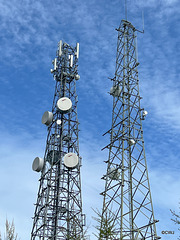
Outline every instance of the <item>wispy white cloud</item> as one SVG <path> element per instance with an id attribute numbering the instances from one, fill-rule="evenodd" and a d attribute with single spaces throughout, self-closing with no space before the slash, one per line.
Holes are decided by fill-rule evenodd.
<path id="1" fill-rule="evenodd" d="M 31 165 L 32 161 L 35 156 L 43 156 L 45 137 L 43 139 L 35 138 L 27 132 L 20 136 L 15 136 L 6 132 L 2 134 L 4 140 L 0 145 L 1 159 L 0 182 L 4 184 L 0 184 L 0 190 L 2 194 L 0 208 L 1 217 L 0 228 L 3 231 L 4 220 L 6 216 L 10 219 L 14 218 L 16 225 L 17 232 L 19 232 L 20 237 L 25 239 L 27 237 L 27 233 L 30 233 L 32 225 L 31 216 L 33 216 L 34 210 L 33 204 L 36 200 L 36 194 L 38 187 L 38 181 L 39 175 L 31 171 Z M 91 217 L 95 215 L 92 208 L 102 208 L 102 198 L 99 194 L 104 189 L 104 181 L 100 179 L 106 170 L 106 164 L 102 161 L 107 160 L 107 152 L 101 152 L 99 146 L 104 144 L 103 137 L 101 145 L 98 139 L 95 138 L 96 135 L 89 129 L 81 135 L 80 142 L 80 153 L 83 157 L 82 178 L 83 211 L 87 214 L 87 222 L 90 226 L 89 233 L 93 232 L 95 223 Z M 159 164 L 157 163 L 157 168 L 152 168 L 150 163 L 149 173 L 154 206 L 155 210 L 155 215 L 160 221 L 157 228 L 161 231 L 168 227 L 172 228 L 174 224 L 171 224 L 169 210 L 170 208 L 177 210 L 178 197 L 179 197 L 177 190 L 180 182 L 178 170 L 173 171 L 169 171 L 168 168 L 162 171 L 162 167 L 158 167 Z M 147 157 L 149 164 L 154 156 L 159 157 L 160 153 L 153 153 L 152 149 L 148 149 Z M 163 218 L 164 216 L 166 219 L 166 224 Z M 178 159 L 174 157 L 174 162 Z M 95 236 L 90 239 L 95 239 Z"/>
<path id="2" fill-rule="evenodd" d="M 141 0 L 134 0 L 130 1 L 130 2 L 136 5 L 146 7 L 150 7 L 148 8 L 159 6 L 159 5 L 163 7 L 175 5 L 178 3 L 178 0 L 161 0 L 157 2 L 156 0 L 143 1 Z"/>
<path id="3" fill-rule="evenodd" d="M 6 216 L 14 219 L 22 239 L 29 237 L 31 229 L 31 217 L 34 211 L 33 204 L 36 200 L 36 193 L 38 186 L 38 177 L 31 169 L 31 164 L 35 155 L 43 155 L 45 144 L 46 132 L 40 125 L 40 119 L 43 111 L 51 109 L 51 100 L 53 96 L 53 83 L 49 71 L 51 60 L 55 55 L 57 42 L 61 39 L 73 44 L 80 41 L 80 49 L 79 70 L 81 78 L 77 84 L 79 97 L 78 110 L 80 123 L 80 153 L 83 157 L 82 178 L 84 211 L 88 214 L 88 222 L 93 222 L 91 218 L 92 212 L 91 207 L 101 207 L 102 199 L 99 195 L 104 186 L 104 182 L 100 179 L 105 170 L 105 165 L 102 161 L 107 159 L 107 152 L 100 152 L 100 148 L 104 146 L 109 141 L 108 137 L 104 138 L 100 135 L 110 128 L 111 120 L 112 98 L 106 93 L 110 90 L 111 83 L 108 77 L 114 77 L 117 34 L 115 30 L 124 14 L 122 9 L 124 2 L 114 1 L 110 5 L 108 1 L 98 1 L 93 0 L 89 2 L 80 0 L 64 1 L 54 1 L 50 3 L 43 1 L 2 1 L 0 5 L 1 27 L 0 33 L 1 37 L 1 86 L 0 107 L 2 115 L 1 122 L 1 135 L 3 140 L 0 144 L 1 161 L 0 178 L 0 190 L 2 194 L 0 208 L 1 219 L 0 224 L 1 232 Z M 170 221 L 169 208 L 176 209 L 176 201 L 178 197 L 179 179 L 178 175 L 179 159 L 179 131 L 180 125 L 179 90 L 180 86 L 178 80 L 178 44 L 179 40 L 178 29 L 173 23 L 178 21 L 178 1 L 152 1 L 129 1 L 129 18 L 134 20 L 133 25 L 141 27 L 141 8 L 145 9 L 145 33 L 143 37 L 138 34 L 140 69 L 139 67 L 140 83 L 140 92 L 143 97 L 142 105 L 148 110 L 149 114 L 144 124 L 147 161 L 150 168 L 150 180 L 152 188 L 153 202 L 157 216 L 161 221 L 159 230 L 172 225 Z"/>
<path id="4" fill-rule="evenodd" d="M 1 157 L 0 162 L 1 166 L 0 171 L 0 190 L 1 194 L 0 207 L 0 230 L 2 234 L 4 231 L 4 226 L 6 218 L 11 221 L 13 219 L 14 219 L 16 230 L 21 238 L 22 239 L 27 239 L 30 235 L 31 228 L 32 222 L 31 218 L 34 210 L 33 203 L 35 203 L 37 186 L 38 180 L 38 176 L 32 172 L 31 167 L 32 161 L 37 154 L 42 154 L 43 145 L 40 139 L 34 139 L 30 134 L 26 133 L 22 135 L 15 136 L 6 132 L 1 132 L 1 136 L 3 139 L 0 144 L 0 149 Z"/>
<path id="5" fill-rule="evenodd" d="M 180 198 L 178 190 L 180 185 L 179 171 L 174 171 L 170 172 L 170 171 L 159 168 L 160 169 L 152 170 L 150 168 L 150 177 L 151 189 L 153 201 L 154 208 L 155 218 L 159 220 L 159 222 L 157 225 L 158 234 L 163 238 L 161 239 L 169 239 L 170 236 L 167 236 L 167 238 L 164 238 L 163 234 L 160 232 L 165 231 L 175 231 L 175 233 L 172 237 L 172 239 L 177 239 L 178 235 L 178 231 L 177 228 L 171 220 L 172 216 L 170 212 L 170 209 L 174 210 L 177 212 L 179 211 L 178 204 Z"/>

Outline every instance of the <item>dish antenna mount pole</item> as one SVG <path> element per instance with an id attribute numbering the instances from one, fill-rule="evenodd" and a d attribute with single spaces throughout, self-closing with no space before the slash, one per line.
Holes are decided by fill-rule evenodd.
<path id="1" fill-rule="evenodd" d="M 82 212 L 81 181 L 80 180 L 81 158 L 79 154 L 78 127 L 79 124 L 77 116 L 77 104 L 76 83 L 79 78 L 78 72 L 79 44 L 75 47 L 72 47 L 67 44 L 60 41 L 58 47 L 56 57 L 53 61 L 53 67 L 51 71 L 56 82 L 52 111 L 47 111 L 43 114 L 42 123 L 46 125 L 48 129 L 48 133 L 44 158 L 35 157 L 32 167 L 34 171 L 41 172 L 40 183 L 33 221 L 33 226 L 31 234 L 31 240 L 66 240 L 72 240 L 83 239 L 83 228 L 85 225 L 85 216 Z"/>
<path id="2" fill-rule="evenodd" d="M 143 134 L 142 123 L 148 113 L 140 105 L 140 101 L 138 71 L 138 67 L 136 43 L 136 29 L 128 20 L 122 20 L 120 26 L 117 30 L 118 34 L 115 77 L 112 80 L 113 86 L 111 87 L 110 94 L 113 98 L 112 123 L 111 129 L 105 133 L 110 135 L 110 143 L 105 147 L 109 152 L 109 156 L 107 162 L 107 169 L 106 174 L 101 178 L 105 180 L 105 189 L 101 194 L 103 197 L 103 205 L 100 223 L 99 240 L 105 240 L 116 239 L 125 240 L 147 239 L 156 240 L 161 238 L 157 237 L 156 228 L 156 222 L 154 215 L 148 173 L 145 154 Z"/>

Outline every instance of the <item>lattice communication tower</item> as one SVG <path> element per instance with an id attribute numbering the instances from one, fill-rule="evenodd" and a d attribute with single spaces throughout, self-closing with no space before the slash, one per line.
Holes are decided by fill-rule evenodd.
<path id="1" fill-rule="evenodd" d="M 127 20 L 122 20 L 118 30 L 118 35 L 115 77 L 112 79 L 113 85 L 109 94 L 113 96 L 112 128 L 103 135 L 110 134 L 110 143 L 103 149 L 107 148 L 109 152 L 109 156 L 107 162 L 107 173 L 102 177 L 105 181 L 105 190 L 101 193 L 103 196 L 103 203 L 99 239 L 138 240 L 149 239 L 153 240 L 158 239 L 156 232 L 156 222 L 154 215 L 151 195 L 146 161 L 143 136 L 142 123 L 148 113 L 140 105 L 138 70 L 137 68 L 139 64 L 137 59 L 136 38 L 137 29 Z"/>
<path id="2" fill-rule="evenodd" d="M 34 171 L 41 172 L 40 183 L 35 211 L 31 236 L 31 240 L 68 240 L 72 239 L 74 240 L 83 239 L 83 227 L 85 224 L 85 216 L 82 212 L 81 181 L 80 174 L 81 162 L 81 158 L 79 154 L 78 130 L 77 105 L 78 100 L 76 92 L 76 82 L 80 77 L 78 73 L 79 44 L 74 48 L 67 44 L 60 41 L 58 45 L 57 55 L 53 62 L 54 68 L 50 70 L 53 74 L 56 82 L 55 91 L 52 109 L 52 112 L 47 111 L 43 114 L 42 121 L 43 124 L 47 125 L 48 131 L 45 154 L 43 159 L 38 157 L 35 158 L 32 167 Z"/>

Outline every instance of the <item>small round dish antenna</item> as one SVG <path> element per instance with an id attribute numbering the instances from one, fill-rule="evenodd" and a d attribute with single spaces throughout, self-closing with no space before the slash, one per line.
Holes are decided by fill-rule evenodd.
<path id="1" fill-rule="evenodd" d="M 32 167 L 33 171 L 39 172 L 43 169 L 44 163 L 44 159 L 40 158 L 41 157 L 36 157 L 33 162 Z"/>
<path id="2" fill-rule="evenodd" d="M 129 142 L 130 145 L 134 145 L 135 144 L 135 140 L 134 139 L 130 139 Z"/>
<path id="3" fill-rule="evenodd" d="M 59 119 L 56 121 L 57 125 L 61 125 L 61 120 Z"/>
<path id="4" fill-rule="evenodd" d="M 108 177 L 112 180 L 118 180 L 120 175 L 120 173 L 117 168 L 113 167 L 109 169 L 108 172 Z"/>
<path id="5" fill-rule="evenodd" d="M 76 167 L 78 165 L 79 161 L 78 156 L 74 153 L 67 153 L 64 157 L 64 164 L 67 168 L 71 168 L 71 169 Z"/>
<path id="6" fill-rule="evenodd" d="M 111 95 L 115 97 L 116 97 L 120 96 L 121 90 L 122 89 L 118 86 L 114 86 L 112 87 L 111 87 L 110 91 L 110 95 Z"/>
<path id="7" fill-rule="evenodd" d="M 72 107 L 72 102 L 69 98 L 65 97 L 61 98 L 57 101 L 57 107 L 62 113 L 66 113 L 70 111 Z"/>
<path id="8" fill-rule="evenodd" d="M 44 113 L 42 117 L 42 120 L 41 120 L 43 124 L 47 125 L 47 126 L 51 124 L 53 120 L 53 113 L 48 111 L 44 112 Z"/>
<path id="9" fill-rule="evenodd" d="M 80 75 L 76 74 L 75 76 L 75 80 L 79 80 L 80 79 Z"/>
<path id="10" fill-rule="evenodd" d="M 145 117 L 148 113 L 145 109 L 142 114 L 143 117 Z"/>
<path id="11" fill-rule="evenodd" d="M 142 116 L 141 120 L 145 120 L 146 117 L 148 113 L 145 109 L 144 111 L 143 109 Z"/>

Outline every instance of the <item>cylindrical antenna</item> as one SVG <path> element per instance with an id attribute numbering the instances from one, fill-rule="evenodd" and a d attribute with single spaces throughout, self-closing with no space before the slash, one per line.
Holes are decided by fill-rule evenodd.
<path id="1" fill-rule="evenodd" d="M 127 21 L 127 0 L 125 0 L 125 18 Z"/>
<path id="2" fill-rule="evenodd" d="M 59 56 L 63 55 L 62 54 L 62 40 L 60 40 L 59 45 Z"/>
<path id="3" fill-rule="evenodd" d="M 70 55 L 70 67 L 73 67 L 73 55 Z"/>
<path id="4" fill-rule="evenodd" d="M 144 11 L 142 9 L 142 20 L 143 30 L 143 34 L 144 32 Z"/>
<path id="5" fill-rule="evenodd" d="M 138 64 L 138 49 L 137 38 L 137 34 L 135 40 L 136 50 L 135 51 L 136 61 Z"/>
<path id="6" fill-rule="evenodd" d="M 57 66 L 57 58 L 55 58 L 54 61 L 54 69 L 56 72 Z"/>
<path id="7" fill-rule="evenodd" d="M 79 57 L 79 43 L 77 43 L 76 50 L 76 55 L 78 59 Z"/>

